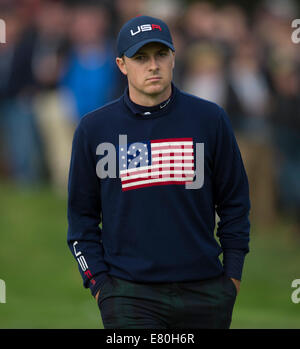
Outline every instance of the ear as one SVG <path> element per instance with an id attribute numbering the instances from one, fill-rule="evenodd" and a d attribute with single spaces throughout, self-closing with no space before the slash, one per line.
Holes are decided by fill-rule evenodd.
<path id="1" fill-rule="evenodd" d="M 173 58 L 172 69 L 174 69 L 175 65 L 175 52 L 173 51 L 171 51 Z"/>
<path id="2" fill-rule="evenodd" d="M 123 58 L 117 57 L 116 59 L 116 63 L 121 72 L 125 75 L 127 75 L 127 71 L 125 62 L 125 58 Z"/>

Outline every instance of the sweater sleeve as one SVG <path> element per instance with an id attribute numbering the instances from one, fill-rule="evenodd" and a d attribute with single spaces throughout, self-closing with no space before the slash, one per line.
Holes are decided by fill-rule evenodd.
<path id="1" fill-rule="evenodd" d="M 108 268 L 104 261 L 104 252 L 101 240 L 101 235 L 102 231 L 99 226 L 101 222 L 101 216 L 100 181 L 96 174 L 95 157 L 89 145 L 87 137 L 82 120 L 81 121 L 74 134 L 69 174 L 68 191 L 68 224 L 67 243 L 75 259 L 77 260 L 80 273 L 83 279 L 83 286 L 90 289 L 93 296 L 97 293 L 98 290 L 106 280 Z"/>
<path id="2" fill-rule="evenodd" d="M 245 170 L 238 145 L 235 138 L 228 116 L 222 108 L 221 109 L 216 142 L 214 168 L 214 196 L 216 211 L 220 219 L 218 225 L 216 234 L 219 239 L 223 252 L 223 263 L 224 271 L 227 276 L 241 280 L 243 265 L 245 256 L 249 251 L 249 243 L 250 223 L 248 218 L 250 209 L 249 189 L 247 176 Z"/>

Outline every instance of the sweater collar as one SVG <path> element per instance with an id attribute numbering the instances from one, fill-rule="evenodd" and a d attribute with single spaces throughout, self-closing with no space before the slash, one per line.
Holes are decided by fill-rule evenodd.
<path id="1" fill-rule="evenodd" d="M 128 85 L 126 88 L 123 95 L 123 99 L 125 104 L 129 109 L 135 117 L 142 119 L 148 119 L 157 117 L 162 115 L 166 113 L 174 102 L 175 98 L 177 94 L 177 89 L 173 82 L 171 82 L 171 84 L 172 90 L 171 95 L 168 99 L 157 105 L 149 107 L 140 105 L 137 104 L 132 101 L 129 96 L 129 90 Z"/>

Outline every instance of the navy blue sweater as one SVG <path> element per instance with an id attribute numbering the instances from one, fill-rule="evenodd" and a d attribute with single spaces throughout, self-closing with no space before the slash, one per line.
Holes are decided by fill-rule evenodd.
<path id="1" fill-rule="evenodd" d="M 69 176 L 68 201 L 68 244 L 73 255 L 77 259 L 84 287 L 89 287 L 93 296 L 110 275 L 131 281 L 152 283 L 194 281 L 216 277 L 224 273 L 229 277 L 241 279 L 245 254 L 249 253 L 249 237 L 250 225 L 248 217 L 250 208 L 248 182 L 238 146 L 227 115 L 223 109 L 216 104 L 188 94 L 180 90 L 172 82 L 172 93 L 171 98 L 157 106 L 147 108 L 135 104 L 129 99 L 128 87 L 120 98 L 86 115 L 80 122 L 74 134 Z M 219 218 L 215 236 L 216 212 Z M 222 261 L 218 257 L 223 253 Z"/>

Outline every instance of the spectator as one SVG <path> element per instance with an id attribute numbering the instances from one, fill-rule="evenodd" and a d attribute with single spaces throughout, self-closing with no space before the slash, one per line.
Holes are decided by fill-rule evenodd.
<path id="1" fill-rule="evenodd" d="M 201 40 L 209 39 L 213 39 L 216 33 L 217 23 L 217 18 L 216 11 L 214 7 L 211 3 L 207 2 L 194 2 L 186 8 L 181 23 L 181 29 L 183 30 L 186 40 L 187 46 L 194 42 Z"/>
<path id="2" fill-rule="evenodd" d="M 43 157 L 40 140 L 35 121 L 32 106 L 32 101 L 35 85 L 31 65 L 34 43 L 34 33 L 32 29 L 23 25 L 22 21 L 17 15 L 15 8 L 11 6 L 1 13 L 6 23 L 7 36 L 7 43 L 0 46 L 0 126 L 2 133 L 1 137 L 3 144 L 2 156 L 4 159 L 9 177 L 17 183 L 21 185 L 32 185 L 41 180 L 43 176 Z"/>
<path id="3" fill-rule="evenodd" d="M 268 124 L 266 118 L 268 111 L 270 99 L 270 93 L 268 84 L 260 64 L 261 60 L 261 53 L 253 37 L 249 36 L 247 39 L 236 46 L 230 61 L 228 78 L 235 97 L 236 104 L 227 107 L 230 109 L 230 114 L 233 118 L 235 128 L 254 137 L 260 137 L 264 140 L 268 133 Z"/>
<path id="4" fill-rule="evenodd" d="M 58 86 L 61 70 L 69 50 L 69 44 L 67 38 L 67 28 L 70 22 L 70 14 L 68 9 L 59 2 L 45 1 L 42 3 L 36 18 L 36 36 L 33 54 L 32 65 L 33 72 L 37 87 L 34 98 L 34 108 L 36 120 L 43 143 L 45 159 L 51 182 L 54 188 L 59 194 L 66 194 L 67 180 L 67 174 L 69 165 L 72 137 L 76 124 L 70 111 L 66 108 L 67 104 L 64 100 L 63 96 L 59 93 Z"/>
<path id="5" fill-rule="evenodd" d="M 65 65 L 64 71 L 60 80 L 60 86 L 69 94 L 70 102 L 74 107 L 73 109 L 74 117 L 77 121 L 88 112 L 101 106 L 108 102 L 115 96 L 116 76 L 116 66 L 114 58 L 114 51 L 108 31 L 109 15 L 108 11 L 103 7 L 91 5 L 86 5 L 82 4 L 77 6 L 73 10 L 69 33 L 72 46 L 71 52 Z"/>
<path id="6" fill-rule="evenodd" d="M 281 211 L 291 218 L 296 219 L 296 228 L 298 233 L 300 233 L 300 185 L 299 181 L 300 175 L 300 103 L 299 90 L 300 86 L 299 69 L 293 61 L 285 61 L 283 62 L 278 62 L 274 68 L 272 76 L 275 89 L 275 93 L 273 99 L 271 114 L 273 128 L 273 137 L 277 168 L 276 174 L 279 204 Z"/>
<path id="7" fill-rule="evenodd" d="M 196 95 L 200 97 L 214 102 L 224 107 L 226 101 L 227 85 L 224 69 L 222 51 L 215 45 L 204 43 L 198 43 L 190 46 L 186 53 L 186 68 L 185 77 L 183 85 L 185 90 L 189 93 Z"/>
<path id="8" fill-rule="evenodd" d="M 273 222 L 276 216 L 275 203 L 275 191 L 274 164 L 272 160 L 272 150 L 270 140 L 270 134 L 269 121 L 267 117 L 270 106 L 270 91 L 268 83 L 261 65 L 261 53 L 254 39 L 251 35 L 246 40 L 239 43 L 235 48 L 232 59 L 230 60 L 228 82 L 229 80 L 230 90 L 229 98 L 227 102 L 227 110 L 232 119 L 234 127 L 237 132 L 237 137 L 245 163 L 250 185 L 250 190 L 252 205 L 252 210 L 251 214 L 255 221 L 261 224 L 269 224 Z"/>

